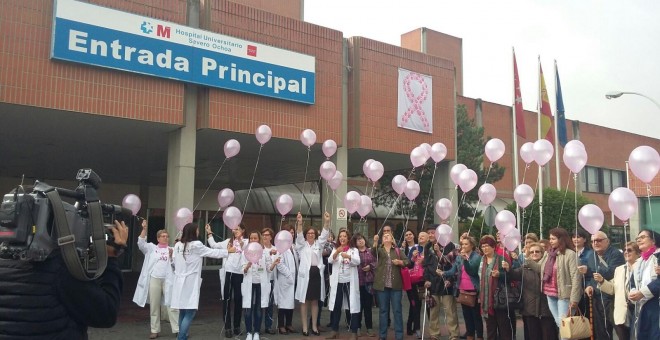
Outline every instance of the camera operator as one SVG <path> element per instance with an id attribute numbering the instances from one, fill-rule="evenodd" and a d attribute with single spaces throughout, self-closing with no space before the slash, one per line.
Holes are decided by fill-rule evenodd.
<path id="1" fill-rule="evenodd" d="M 115 221 L 111 229 L 116 246 L 106 246 L 108 257 L 106 269 L 100 277 L 93 281 L 79 281 L 69 273 L 59 249 L 53 251 L 44 262 L 33 262 L 14 259 L 0 259 L 0 339 L 88 339 L 87 327 L 108 328 L 116 324 L 122 290 L 122 276 L 117 257 L 125 246 L 128 236 L 128 227 L 122 222 Z"/>

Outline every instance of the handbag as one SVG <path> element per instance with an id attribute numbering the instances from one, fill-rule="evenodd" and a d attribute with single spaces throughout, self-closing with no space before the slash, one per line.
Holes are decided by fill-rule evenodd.
<path id="1" fill-rule="evenodd" d="M 412 287 L 411 279 L 409 269 L 406 267 L 401 267 L 402 288 L 405 292 L 406 291 L 410 290 Z M 400 253 L 399 248 L 395 247 L 396 252 L 398 257 L 400 257 Z"/>
<path id="2" fill-rule="evenodd" d="M 521 295 L 521 287 L 518 283 L 512 282 L 505 283 L 499 283 L 497 288 L 495 290 L 493 298 L 493 308 L 497 310 L 518 309 L 522 309 L 523 301 Z"/>
<path id="3" fill-rule="evenodd" d="M 417 263 L 415 263 L 414 267 L 409 272 L 410 274 L 411 284 L 414 284 L 418 283 L 422 281 L 423 277 L 424 270 L 421 264 Z"/>
<path id="4" fill-rule="evenodd" d="M 475 291 L 471 291 L 459 290 L 459 294 L 457 298 L 457 301 L 461 304 L 470 307 L 474 307 L 476 306 L 477 296 L 477 292 Z"/>
<path id="5" fill-rule="evenodd" d="M 579 314 L 573 317 L 570 306 L 569 308 L 568 316 L 561 319 L 560 332 L 561 338 L 570 339 L 575 339 L 590 338 L 592 333 L 589 321 L 580 310 L 581 309 L 577 308 Z"/>

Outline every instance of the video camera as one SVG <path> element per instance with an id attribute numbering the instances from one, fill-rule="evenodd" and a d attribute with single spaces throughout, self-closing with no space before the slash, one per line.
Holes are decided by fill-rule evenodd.
<path id="1" fill-rule="evenodd" d="M 133 224 L 133 215 L 131 211 L 118 205 L 102 204 L 99 199 L 97 191 L 101 183 L 101 179 L 92 169 L 80 169 L 76 176 L 80 185 L 74 190 L 53 187 L 45 183 L 37 181 L 28 191 L 21 185 L 4 196 L 0 208 L 0 258 L 30 261 L 45 261 L 54 250 L 73 244 L 77 253 L 78 260 L 87 263 L 90 256 L 100 257 L 101 251 L 105 262 L 106 250 L 104 244 L 114 245 L 113 233 L 109 230 L 114 225 L 113 220 L 123 221 L 129 226 Z M 73 204 L 61 201 L 60 196 L 74 200 Z"/>

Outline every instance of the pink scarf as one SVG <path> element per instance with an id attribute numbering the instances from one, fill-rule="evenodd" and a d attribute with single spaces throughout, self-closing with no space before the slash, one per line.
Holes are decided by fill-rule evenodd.
<path id="1" fill-rule="evenodd" d="M 646 251 L 641 254 L 642 257 L 645 261 L 649 259 L 652 254 L 656 251 L 656 246 L 654 245 Z"/>
<path id="2" fill-rule="evenodd" d="M 167 248 L 168 246 L 168 244 L 166 243 L 158 243 L 157 247 L 158 246 L 160 248 Z"/>

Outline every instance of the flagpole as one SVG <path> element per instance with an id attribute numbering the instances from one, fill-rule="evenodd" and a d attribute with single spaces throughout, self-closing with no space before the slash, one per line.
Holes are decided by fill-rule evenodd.
<path id="1" fill-rule="evenodd" d="M 557 63 L 555 59 L 554 62 L 555 86 L 555 107 L 556 109 L 554 117 L 554 138 L 556 166 L 556 180 L 557 190 L 561 190 L 561 183 L 559 154 L 559 150 L 560 144 L 558 141 L 558 114 L 559 116 L 557 101 L 556 103 L 558 85 L 557 77 L 558 79 Z"/>
<path id="2" fill-rule="evenodd" d="M 516 69 L 515 50 L 512 46 L 512 71 L 514 83 L 513 90 L 512 112 L 513 130 L 512 128 L 513 140 L 513 158 L 514 180 L 515 185 L 514 190 L 518 187 L 519 183 L 518 151 L 517 133 L 517 118 L 518 113 L 516 109 L 516 80 Z M 516 218 L 518 229 L 522 232 L 523 229 L 521 224 L 520 215 L 520 210 L 518 204 L 516 204 Z"/>
<path id="3" fill-rule="evenodd" d="M 542 98 L 542 88 L 541 84 L 542 80 L 540 56 L 539 54 L 538 59 L 538 106 L 537 104 L 538 112 L 537 123 L 538 140 L 542 139 L 541 132 L 541 120 Z M 542 170 L 543 167 L 539 165 L 538 170 L 539 196 L 539 220 L 540 234 L 538 238 L 543 239 L 543 174 Z"/>

